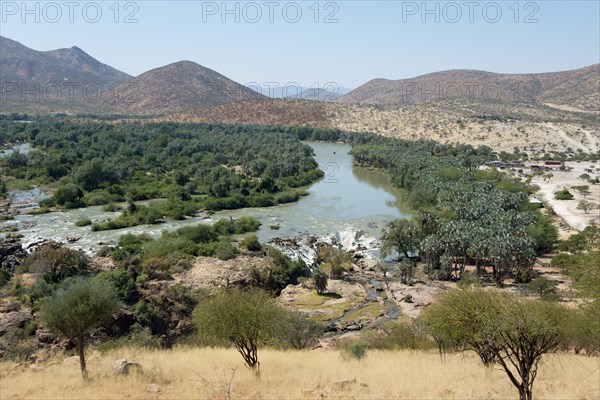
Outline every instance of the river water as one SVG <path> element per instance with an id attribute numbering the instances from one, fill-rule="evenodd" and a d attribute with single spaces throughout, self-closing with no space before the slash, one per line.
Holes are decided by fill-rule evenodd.
<path id="1" fill-rule="evenodd" d="M 120 213 L 104 212 L 100 206 L 32 216 L 28 215 L 17 216 L 13 222 L 17 224 L 26 244 L 48 239 L 62 242 L 77 239 L 66 245 L 92 253 L 103 244 L 115 244 L 119 237 L 126 233 L 147 233 L 156 238 L 163 230 L 172 230 L 182 226 L 211 223 L 221 218 L 251 216 L 263 223 L 257 234 L 261 242 L 267 242 L 274 238 L 294 238 L 301 242 L 310 236 L 321 238 L 347 249 L 360 247 L 368 249 L 367 256 L 377 256 L 382 227 L 393 219 L 406 217 L 409 211 L 401 207 L 400 191 L 392 186 L 387 175 L 381 172 L 354 166 L 349 145 L 338 143 L 307 142 L 315 151 L 316 160 L 325 173 L 325 177 L 308 188 L 309 195 L 300 198 L 299 202 L 265 208 L 255 208 L 217 212 L 207 220 L 200 217 L 181 221 L 169 221 L 156 225 L 147 225 L 108 231 L 92 232 L 89 227 L 77 227 L 73 224 L 78 220 L 88 218 L 95 222 L 117 217 Z M 312 256 L 304 254 L 305 259 Z M 276 225 L 280 229 L 271 229 Z"/>

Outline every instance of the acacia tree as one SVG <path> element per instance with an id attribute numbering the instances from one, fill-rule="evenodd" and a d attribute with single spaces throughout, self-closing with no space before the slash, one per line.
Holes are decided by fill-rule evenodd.
<path id="1" fill-rule="evenodd" d="M 267 293 L 259 289 L 242 290 L 238 288 L 221 292 L 200 304 L 194 312 L 194 321 L 200 334 L 210 338 L 232 342 L 243 358 L 246 364 L 256 375 L 260 375 L 260 364 L 258 360 L 258 345 L 271 340 L 277 336 L 277 322 L 281 320 L 284 314 L 284 310 L 273 302 Z"/>
<path id="2" fill-rule="evenodd" d="M 499 364 L 505 372 L 511 382 L 517 388 L 520 400 L 531 400 L 533 395 L 533 385 L 538 373 L 539 363 L 543 355 L 558 350 L 565 339 L 565 332 L 561 323 L 564 319 L 566 310 L 558 304 L 523 298 L 492 290 L 470 289 L 452 291 L 441 296 L 436 304 L 427 308 L 420 317 L 441 350 L 474 350 L 485 364 Z"/>
<path id="3" fill-rule="evenodd" d="M 577 209 L 584 211 L 585 214 L 587 214 L 591 211 L 598 208 L 598 204 L 588 201 L 584 199 L 584 200 L 579 201 L 578 206 L 577 204 Z"/>
<path id="4" fill-rule="evenodd" d="M 107 281 L 78 278 L 71 281 L 66 281 L 62 288 L 57 291 L 53 296 L 42 304 L 40 312 L 42 323 L 51 331 L 64 336 L 74 342 L 77 348 L 80 361 L 80 367 L 83 378 L 88 380 L 84 351 L 86 340 L 91 330 L 110 320 L 111 316 L 119 310 L 120 304 L 114 289 Z"/>

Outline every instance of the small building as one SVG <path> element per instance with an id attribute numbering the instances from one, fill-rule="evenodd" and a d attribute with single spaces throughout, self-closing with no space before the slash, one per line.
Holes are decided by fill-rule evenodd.
<path id="1" fill-rule="evenodd" d="M 540 200 L 536 198 L 533 198 L 529 200 L 529 203 L 532 204 L 536 205 L 540 208 L 543 208 L 544 206 L 543 202 Z"/>
<path id="2" fill-rule="evenodd" d="M 545 166 L 561 166 L 562 164 L 562 162 L 561 161 L 547 160 L 544 163 Z"/>

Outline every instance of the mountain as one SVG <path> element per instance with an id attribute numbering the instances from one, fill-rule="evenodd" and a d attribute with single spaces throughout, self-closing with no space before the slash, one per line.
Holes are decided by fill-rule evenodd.
<path id="1" fill-rule="evenodd" d="M 241 101 L 266 99 L 266 97 L 247 87 L 233 81 L 215 71 L 190 61 L 182 61 L 151 70 L 130 81 L 116 87 L 114 91 L 116 97 L 106 99 L 106 104 L 120 112 L 124 112 L 140 114 L 162 114 L 186 111 L 190 109 L 213 106 Z"/>
<path id="2" fill-rule="evenodd" d="M 256 91 L 272 99 L 306 100 L 327 101 L 333 101 L 350 92 L 353 89 L 342 87 L 338 87 L 333 84 L 329 84 L 323 88 L 315 88 L 300 86 L 296 84 L 289 84 L 285 86 L 277 86 L 252 88 Z"/>
<path id="3" fill-rule="evenodd" d="M 102 92 L 108 90 L 112 87 L 132 79 L 130 75 L 102 63 L 75 46 L 68 49 L 60 49 L 49 51 L 36 51 L 10 39 L 0 36 L 0 79 L 1 101 L 3 106 L 17 105 L 29 108 L 47 108 L 54 109 L 95 107 L 94 103 Z"/>
<path id="4" fill-rule="evenodd" d="M 428 74 L 409 79 L 396 80 L 374 79 L 340 98 L 339 102 L 346 103 L 379 104 L 379 105 L 424 103 L 433 100 L 454 99 L 521 102 L 536 102 L 572 106 L 587 110 L 600 110 L 600 63 L 576 70 L 548 73 L 528 74 L 503 74 L 472 70 L 451 70 Z"/>

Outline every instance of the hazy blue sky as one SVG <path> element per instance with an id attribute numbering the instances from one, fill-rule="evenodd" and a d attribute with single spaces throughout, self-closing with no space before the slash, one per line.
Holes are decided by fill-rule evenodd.
<path id="1" fill-rule="evenodd" d="M 486 1 L 428 2 L 392 1 L 270 1 L 243 2 L 169 1 L 99 1 L 95 3 L 86 1 L 27 2 L 25 11 L 21 1 L 1 1 L 1 34 L 36 50 L 48 50 L 76 45 L 101 61 L 133 75 L 180 60 L 191 60 L 217 71 L 243 84 L 251 82 L 295 82 L 306 86 L 334 82 L 341 86 L 355 87 L 377 77 L 399 79 L 441 70 L 463 68 L 512 73 L 568 70 L 600 62 L 600 10 L 598 1 Z M 130 23 L 125 23 L 126 17 L 133 13 Z"/>

